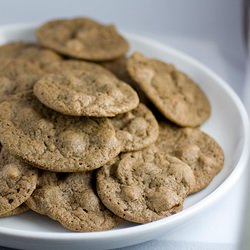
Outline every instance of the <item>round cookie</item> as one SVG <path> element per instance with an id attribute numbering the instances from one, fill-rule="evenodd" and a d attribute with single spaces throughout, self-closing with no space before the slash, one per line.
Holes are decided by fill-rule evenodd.
<path id="1" fill-rule="evenodd" d="M 103 206 L 95 192 L 93 180 L 93 172 L 83 173 L 65 174 L 61 176 L 59 174 L 51 173 L 44 173 L 39 179 L 38 187 L 26 203 L 34 211 L 48 216 L 53 219 L 59 222 L 68 229 L 76 231 L 97 231 L 110 229 L 120 224 L 121 220 Z"/>
<path id="2" fill-rule="evenodd" d="M 66 19 L 49 21 L 40 27 L 37 31 L 37 39 L 41 44 L 58 52 L 71 57 L 95 61 L 100 61 L 111 60 L 120 57 L 128 51 L 128 43 L 117 31 L 114 25 L 104 25 L 88 18 L 75 18 L 73 19 Z"/>
<path id="3" fill-rule="evenodd" d="M 215 176 L 222 168 L 224 164 L 224 154 L 222 149 L 216 141 L 210 136 L 197 128 L 180 128 L 174 125 L 167 122 L 160 122 L 160 131 L 158 139 L 156 145 L 165 149 L 167 153 L 172 155 L 178 158 L 190 166 L 194 172 L 196 180 L 196 184 L 191 191 L 191 193 L 197 192 L 201 190 L 207 186 L 212 180 Z"/>
<path id="4" fill-rule="evenodd" d="M 159 130 L 157 121 L 152 113 L 144 104 L 140 103 L 137 108 L 129 112 L 115 116 L 114 118 L 109 118 L 116 131 L 117 136 L 121 142 L 123 146 L 122 152 L 135 151 L 142 149 L 150 145 L 156 141 L 158 136 Z"/>
<path id="5" fill-rule="evenodd" d="M 57 61 L 62 60 L 62 57 L 50 50 L 42 47 L 40 45 L 28 42 L 18 41 L 20 42 L 13 42 L 5 44 L 1 46 L 0 47 L 0 59 L 19 59 L 26 60 L 34 64 L 40 64 L 41 66 L 44 64 L 50 63 L 54 61 Z"/>
<path id="6" fill-rule="evenodd" d="M 85 63 L 86 67 L 81 64 L 81 69 L 77 70 L 66 70 L 62 72 L 53 73 L 45 75 L 39 80 L 38 80 L 34 86 L 34 93 L 41 102 L 47 106 L 59 112 L 67 115 L 80 116 L 111 117 L 121 113 L 127 112 L 135 108 L 139 104 L 139 99 L 136 92 L 127 84 L 119 80 L 109 72 L 103 68 L 97 65 Z"/>
<path id="7" fill-rule="evenodd" d="M 144 57 L 141 53 L 136 52 L 128 59 L 127 66 L 128 71 L 133 80 L 137 82 L 140 87 L 152 102 L 162 113 L 167 118 L 178 125 L 188 127 L 195 127 L 200 125 L 208 119 L 211 113 L 211 109 L 209 101 L 202 89 L 190 78 L 182 72 L 176 69 L 173 65 L 167 64 L 161 61 Z"/>
<path id="8" fill-rule="evenodd" d="M 32 168 L 27 164 L 22 162 L 18 159 L 8 153 L 5 148 L 1 148 L 0 157 L 0 215 L 6 216 L 6 213 L 10 213 L 18 207 L 28 199 L 36 187 L 37 181 L 37 170 Z"/>
<path id="9" fill-rule="evenodd" d="M 193 172 L 190 167 L 178 159 L 174 157 L 167 155 L 164 149 L 157 148 L 153 145 L 141 151 L 121 154 L 108 164 L 98 170 L 97 175 L 97 192 L 104 205 L 115 214 L 129 221 L 140 223 L 147 223 L 170 215 L 179 211 L 182 207 L 183 201 L 195 183 Z"/>
<path id="10" fill-rule="evenodd" d="M 120 153 L 120 143 L 116 137 L 114 128 L 107 118 L 67 117 L 47 108 L 39 102 L 31 92 L 23 92 L 0 104 L 0 140 L 5 147 L 14 155 L 16 155 L 39 168 L 59 172 L 72 172 L 85 171 L 97 168 L 101 166 Z"/>
<path id="11" fill-rule="evenodd" d="M 3 214 L 0 214 L 0 218 L 8 217 L 21 214 L 29 210 L 28 206 L 24 203 L 19 206 L 20 207 L 15 208 L 15 209 Z"/>
<path id="12" fill-rule="evenodd" d="M 36 65 L 24 60 L 11 59 L 7 59 L 5 60 L 0 60 L 0 102 L 7 100 L 10 96 L 23 91 L 28 90 L 32 90 L 34 84 L 43 74 L 42 70 Z"/>

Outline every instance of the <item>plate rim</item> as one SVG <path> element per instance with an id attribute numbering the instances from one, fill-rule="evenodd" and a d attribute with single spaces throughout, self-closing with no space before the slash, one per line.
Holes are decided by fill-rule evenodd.
<path id="1" fill-rule="evenodd" d="M 111 237 L 114 239 L 123 236 L 123 237 L 149 231 L 153 228 L 158 229 L 165 226 L 165 223 L 169 225 L 178 223 L 178 221 L 185 221 L 188 219 L 192 218 L 191 214 L 197 214 L 209 207 L 218 200 L 226 193 L 230 190 L 246 168 L 250 153 L 250 128 L 248 115 L 242 102 L 238 96 L 234 91 L 223 79 L 202 63 L 190 56 L 186 53 L 145 36 L 127 32 L 120 32 L 127 36 L 135 40 L 149 45 L 155 47 L 181 59 L 182 60 L 190 62 L 194 67 L 210 76 L 220 87 L 224 89 L 227 94 L 235 104 L 242 120 L 244 138 L 243 139 L 243 148 L 239 160 L 230 174 L 217 188 L 200 201 L 188 208 L 176 214 L 166 218 L 146 224 L 138 225 L 134 227 L 117 229 L 115 231 L 111 230 L 95 232 L 40 232 L 24 231 L 16 229 L 2 228 L 0 226 L 0 236 L 2 235 L 16 237 L 26 239 L 38 239 L 55 240 L 60 239 L 60 241 L 77 240 L 86 240 L 107 239 L 107 237 Z M 5 30 L 28 29 L 36 28 L 40 23 L 14 23 L 12 24 L 8 24 L 0 25 L 0 32 Z"/>

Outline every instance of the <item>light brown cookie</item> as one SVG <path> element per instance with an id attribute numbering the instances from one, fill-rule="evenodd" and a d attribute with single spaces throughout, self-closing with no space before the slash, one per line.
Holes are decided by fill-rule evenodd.
<path id="1" fill-rule="evenodd" d="M 7 60 L 0 60 L 0 102 L 1 102 L 9 98 L 9 96 L 13 95 L 20 92 L 27 90 L 32 90 L 34 84 L 43 74 L 42 70 L 36 65 L 32 64 L 32 63 L 24 60 L 20 60 L 11 59 Z"/>
<path id="2" fill-rule="evenodd" d="M 12 213 L 12 211 L 18 207 L 28 199 L 36 187 L 37 179 L 37 170 L 32 168 L 27 164 L 22 162 L 18 159 L 11 155 L 3 148 L 1 148 L 0 157 L 0 215 L 6 215 L 6 213 Z"/>
<path id="3" fill-rule="evenodd" d="M 80 116 L 110 117 L 118 114 L 127 112 L 133 109 L 138 105 L 139 101 L 137 93 L 127 84 L 119 80 L 113 75 L 99 65 L 85 63 L 79 65 L 79 70 L 66 70 L 60 73 L 55 69 L 56 73 L 45 75 L 39 80 L 38 80 L 34 86 L 34 93 L 41 102 L 47 106 L 59 112 L 67 115 Z M 67 64 L 65 64 L 64 68 L 67 68 Z"/>
<path id="4" fill-rule="evenodd" d="M 158 139 L 156 145 L 165 149 L 167 153 L 172 155 L 178 158 L 190 166 L 194 172 L 196 180 L 196 184 L 191 191 L 191 193 L 197 192 L 201 190 L 207 186 L 212 180 L 215 176 L 222 168 L 224 164 L 224 154 L 222 149 L 216 141 L 210 136 L 197 128 L 180 128 L 174 125 L 167 122 L 160 122 L 160 131 Z"/>
<path id="5" fill-rule="evenodd" d="M 3 214 L 0 214 L 0 218 L 8 217 L 21 214 L 29 210 L 28 206 L 27 205 L 23 203 L 23 205 L 22 203 L 19 207 L 15 208 L 15 209 Z"/>
<path id="6" fill-rule="evenodd" d="M 152 113 L 144 104 L 140 103 L 137 108 L 129 112 L 115 116 L 114 118 L 110 118 L 110 120 L 116 130 L 117 136 L 121 142 L 123 148 L 121 152 L 136 151 L 142 149 L 154 143 L 157 139 L 159 131 L 158 125 L 157 121 Z"/>
<path id="7" fill-rule="evenodd" d="M 103 165 L 117 155 L 120 151 L 120 143 L 116 137 L 114 128 L 107 118 L 67 117 L 47 108 L 39 102 L 31 92 L 23 92 L 0 104 L 0 141 L 11 153 L 20 157 L 31 164 L 43 169 L 59 172 L 74 172 L 85 171 L 97 168 Z"/>
<path id="8" fill-rule="evenodd" d="M 114 74 L 107 70 L 105 70 L 105 68 L 100 65 L 96 63 L 83 61 L 70 59 L 72 60 L 68 60 L 54 61 L 49 64 L 44 65 L 43 70 L 47 73 L 58 73 L 70 71 L 70 72 L 75 71 L 79 71 L 83 72 L 94 71 L 98 74 L 104 73 L 110 75 L 108 76 L 113 76 Z"/>
<path id="9" fill-rule="evenodd" d="M 97 192 L 104 205 L 115 214 L 127 220 L 138 223 L 147 223 L 170 215 L 179 211 L 182 207 L 183 201 L 195 183 L 193 172 L 190 167 L 178 159 L 174 157 L 167 155 L 164 149 L 157 148 L 153 145 L 141 151 L 126 153 L 120 155 L 108 164 L 98 170 L 97 175 Z"/>
<path id="10" fill-rule="evenodd" d="M 53 219 L 59 222 L 65 227 L 71 230 L 78 231 L 97 231 L 110 229 L 118 225 L 121 221 L 121 220 L 104 207 L 95 192 L 93 176 L 93 172 L 89 172 L 87 173 L 62 174 L 48 173 L 44 173 L 39 179 L 38 187 L 26 203 L 34 211 L 48 216 Z"/>
<path id="11" fill-rule="evenodd" d="M 146 96 L 139 86 L 130 76 L 127 70 L 127 59 L 125 56 L 111 61 L 101 62 L 100 65 L 101 65 L 108 70 L 117 76 L 117 78 L 118 78 L 127 83 L 134 89 L 135 89 L 139 97 L 141 103 L 148 104 L 149 102 L 148 98 Z"/>
<path id="12" fill-rule="evenodd" d="M 0 59 L 19 59 L 26 60 L 34 64 L 41 64 L 42 67 L 42 65 L 56 61 L 62 60 L 62 57 L 60 56 L 56 53 L 48 49 L 44 48 L 37 44 L 28 42 L 20 41 L 18 42 L 13 42 L 5 44 L 1 46 L 0 47 Z"/>
<path id="13" fill-rule="evenodd" d="M 152 102 L 162 113 L 167 118 L 173 122 L 181 126 L 194 127 L 199 126 L 209 118 L 211 111 L 209 101 L 205 94 L 202 90 L 194 81 L 181 71 L 177 70 L 174 66 L 155 59 L 150 59 L 145 57 L 137 51 L 128 59 L 127 66 L 128 71 L 133 80 L 136 81 L 147 96 Z"/>
<path id="14" fill-rule="evenodd" d="M 76 58 L 96 61 L 111 60 L 120 57 L 128 51 L 128 43 L 117 31 L 114 25 L 104 25 L 88 18 L 81 18 L 67 19 L 50 21 L 41 26 L 37 31 L 37 37 L 39 42 L 43 45 L 65 55 Z"/>

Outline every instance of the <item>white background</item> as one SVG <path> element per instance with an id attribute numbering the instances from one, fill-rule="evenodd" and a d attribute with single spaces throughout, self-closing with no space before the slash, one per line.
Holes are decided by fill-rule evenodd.
<path id="1" fill-rule="evenodd" d="M 244 12 L 243 1 L 239 0 L 129 0 L 88 0 L 55 1 L 49 0 L 38 1 L 32 0 L 0 0 L 0 24 L 32 22 L 43 22 L 52 18 L 86 15 L 107 23 L 113 22 L 122 30 L 132 32 L 152 38 L 185 52 L 202 62 L 213 70 L 231 85 L 236 92 L 241 96 L 244 82 L 246 57 L 246 50 L 244 41 L 243 16 Z M 236 243 L 238 239 L 242 212 L 242 194 L 246 177 L 242 177 L 239 183 L 216 204 L 197 218 L 157 240 L 141 245 L 127 249 L 201 249 L 236 249 Z"/>

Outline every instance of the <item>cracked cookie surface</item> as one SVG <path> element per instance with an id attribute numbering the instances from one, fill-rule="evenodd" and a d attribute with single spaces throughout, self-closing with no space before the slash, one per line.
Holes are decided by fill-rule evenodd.
<path id="1" fill-rule="evenodd" d="M 90 63 L 80 63 L 72 61 L 70 62 L 61 62 L 50 65 L 47 70 L 54 73 L 52 73 L 45 75 L 39 80 L 36 83 L 34 87 L 34 93 L 43 104 L 59 112 L 67 115 L 82 116 L 109 117 L 114 116 L 118 114 L 127 112 L 133 109 L 138 105 L 139 101 L 137 93 L 127 84 L 119 80 L 111 73 L 100 66 Z"/>
<path id="2" fill-rule="evenodd" d="M 27 164 L 22 162 L 18 159 L 10 154 L 6 149 L 2 147 L 0 154 L 0 216 L 4 216 L 7 214 L 12 213 L 12 211 L 18 207 L 28 199 L 36 187 L 37 181 L 37 170 L 33 168 Z"/>
<path id="3" fill-rule="evenodd" d="M 93 172 L 66 174 L 59 174 L 44 172 L 39 178 L 38 187 L 30 198 L 26 203 L 34 211 L 48 216 L 53 219 L 59 222 L 65 227 L 71 230 L 78 231 L 97 231 L 110 229 L 120 224 L 121 220 L 107 209 L 104 206 L 96 194 Z"/>
<path id="4" fill-rule="evenodd" d="M 5 59 L 1 60 L 0 58 L 0 102 L 7 100 L 10 96 L 23 91 L 28 90 L 32 90 L 34 83 L 43 75 L 43 71 L 36 65 L 35 65 L 30 62 L 23 60 L 11 59 L 7 60 Z"/>
<path id="5" fill-rule="evenodd" d="M 46 23 L 37 30 L 37 37 L 39 42 L 43 45 L 65 55 L 81 59 L 96 61 L 111 60 L 120 57 L 128 51 L 128 43 L 117 31 L 114 25 L 104 25 L 88 18 L 76 18 L 72 19 L 54 20 Z"/>
<path id="6" fill-rule="evenodd" d="M 167 118 L 173 122 L 181 126 L 194 127 L 199 126 L 209 118 L 211 111 L 211 109 L 209 101 L 202 89 L 190 78 L 182 72 L 176 69 L 173 65 L 165 63 L 159 60 L 146 58 L 138 52 L 136 52 L 128 59 L 127 68 L 129 73 L 133 80 L 137 82 L 140 87 L 151 101 L 159 110 Z"/>
<path id="7" fill-rule="evenodd" d="M 168 216 L 181 210 L 183 201 L 195 183 L 193 172 L 190 167 L 178 159 L 174 157 L 167 155 L 164 149 L 159 149 L 153 145 L 141 151 L 122 154 L 97 171 L 97 191 L 100 198 L 106 207 L 119 216 L 124 219 L 138 223 L 147 223 Z"/>
<path id="8" fill-rule="evenodd" d="M 167 122 L 160 122 L 158 127 L 160 127 L 158 140 L 156 141 L 156 145 L 165 149 L 167 153 L 172 155 L 178 158 L 190 166 L 194 172 L 196 183 L 191 192 L 192 193 L 200 191 L 208 185 L 219 171 L 221 170 L 224 164 L 224 153 L 222 149 L 218 143 L 210 136 L 197 128 L 181 128 Z"/>
<path id="9" fill-rule="evenodd" d="M 1 46 L 0 47 L 0 59 L 19 59 L 26 60 L 34 64 L 41 64 L 41 66 L 45 64 L 51 63 L 53 61 L 57 61 L 62 60 L 62 57 L 56 53 L 48 49 L 44 48 L 37 44 L 28 42 L 20 41 L 18 42 L 13 42 L 5 44 Z"/>
<path id="10" fill-rule="evenodd" d="M 140 103 L 137 108 L 129 112 L 115 116 L 114 118 L 109 118 L 116 131 L 118 139 L 122 142 L 122 152 L 135 151 L 142 149 L 154 143 L 157 139 L 159 131 L 158 124 L 153 114 L 144 104 Z"/>
<path id="11" fill-rule="evenodd" d="M 110 121 L 106 118 L 69 117 L 48 109 L 38 101 L 36 97 L 30 92 L 25 92 L 14 96 L 7 101 L 0 103 L 0 139 L 3 145 L 13 154 L 18 156 L 39 168 L 59 172 L 74 172 L 91 170 L 100 167 L 117 155 L 120 151 L 120 143 L 116 137 L 115 131 Z"/>

